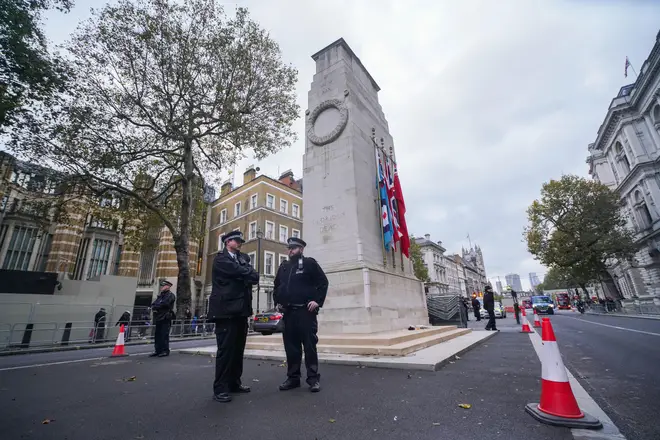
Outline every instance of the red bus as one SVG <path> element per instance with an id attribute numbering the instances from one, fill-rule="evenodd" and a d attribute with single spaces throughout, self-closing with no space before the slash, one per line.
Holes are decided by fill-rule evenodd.
<path id="1" fill-rule="evenodd" d="M 561 292 L 563 293 L 559 293 L 555 294 L 558 308 L 559 309 L 571 310 L 570 298 L 568 293 L 565 293 Z"/>

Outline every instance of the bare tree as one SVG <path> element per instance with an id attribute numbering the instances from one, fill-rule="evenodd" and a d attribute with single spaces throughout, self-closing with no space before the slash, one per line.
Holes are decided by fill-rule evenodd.
<path id="1" fill-rule="evenodd" d="M 39 159 L 60 171 L 73 175 L 98 197 L 108 192 L 130 199 L 123 215 L 149 211 L 172 232 L 178 266 L 177 301 L 180 312 L 190 305 L 191 286 L 189 245 L 196 218 L 201 218 L 203 188 L 218 180 L 220 171 L 232 165 L 236 158 L 251 152 L 259 159 L 290 145 L 296 137 L 291 125 L 299 113 L 294 90 L 298 71 L 282 62 L 279 47 L 259 25 L 250 19 L 247 10 L 238 7 L 234 16 L 228 18 L 217 0 L 121 0 L 116 4 L 107 6 L 78 28 L 66 47 L 74 76 L 59 104 L 30 115 L 22 120 L 13 138 L 12 147 L 18 154 Z"/>

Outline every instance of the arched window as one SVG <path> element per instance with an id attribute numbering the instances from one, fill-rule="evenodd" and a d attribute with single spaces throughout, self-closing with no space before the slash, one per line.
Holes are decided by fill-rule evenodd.
<path id="1" fill-rule="evenodd" d="M 621 166 L 623 170 L 626 174 L 630 172 L 630 163 L 624 150 L 620 142 L 617 141 L 614 147 L 617 161 Z"/>
<path id="2" fill-rule="evenodd" d="M 646 229 L 652 225 L 653 221 L 649 210 L 645 200 L 641 192 L 639 190 L 635 192 L 634 197 L 635 210 L 637 214 L 639 220 L 641 224 L 642 229 Z"/>

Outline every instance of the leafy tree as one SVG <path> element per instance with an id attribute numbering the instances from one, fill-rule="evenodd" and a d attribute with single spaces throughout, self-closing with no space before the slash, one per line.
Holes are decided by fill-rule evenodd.
<path id="1" fill-rule="evenodd" d="M 538 286 L 543 290 L 566 289 L 571 288 L 575 288 L 579 286 L 578 282 L 574 279 L 569 270 L 558 267 L 551 267 L 546 274 L 543 282 Z"/>
<path id="2" fill-rule="evenodd" d="M 422 253 L 419 244 L 415 241 L 413 237 L 410 241 L 410 258 L 412 262 L 414 274 L 420 281 L 425 282 L 429 282 L 430 279 L 428 273 L 428 269 L 424 263 Z"/>
<path id="3" fill-rule="evenodd" d="M 622 210 L 619 195 L 599 182 L 571 175 L 565 175 L 559 180 L 553 180 L 543 185 L 540 200 L 535 200 L 527 211 L 529 224 L 524 233 L 530 253 L 543 264 L 558 271 L 558 275 L 571 280 L 586 292 L 586 284 L 610 278 L 607 268 L 607 260 L 632 258 L 636 249 L 633 232 L 627 227 L 627 220 Z"/>
<path id="4" fill-rule="evenodd" d="M 250 18 L 246 9 L 238 8 L 234 17 L 227 17 L 218 0 L 121 0 L 93 13 L 92 18 L 80 26 L 67 46 L 74 76 L 59 106 L 41 109 L 40 113 L 22 119 L 13 138 L 12 148 L 23 156 L 36 157 L 54 168 L 73 176 L 98 198 L 110 192 L 125 200 L 120 208 L 123 216 L 153 214 L 172 234 L 178 267 L 177 303 L 179 314 L 190 305 L 191 286 L 189 244 L 197 228 L 196 219 L 203 217 L 203 190 L 219 178 L 221 170 L 229 168 L 250 150 L 259 159 L 290 145 L 296 137 L 291 127 L 299 112 L 295 94 L 297 71 L 282 62 L 278 45 Z"/>
<path id="5" fill-rule="evenodd" d="M 62 12 L 68 12 L 73 4 L 73 0 L 0 0 L 0 72 L 0 134 L 15 122 L 21 113 L 29 112 L 31 106 L 41 102 L 48 105 L 56 92 L 61 91 L 65 83 L 67 74 L 64 63 L 57 55 L 48 54 L 47 41 L 41 29 L 41 14 L 48 9 L 56 9 Z"/>

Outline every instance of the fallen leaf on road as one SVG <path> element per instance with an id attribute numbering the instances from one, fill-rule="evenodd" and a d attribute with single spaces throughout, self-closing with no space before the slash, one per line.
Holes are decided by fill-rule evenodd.
<path id="1" fill-rule="evenodd" d="M 337 421 L 334 419 L 329 419 L 330 424 L 331 423 L 335 423 Z"/>
<path id="2" fill-rule="evenodd" d="M 285 367 L 285 364 L 283 363 L 278 366 L 280 367 Z"/>
<path id="3" fill-rule="evenodd" d="M 255 382 L 259 382 L 259 379 L 254 379 L 251 381 Z"/>
<path id="4" fill-rule="evenodd" d="M 456 355 L 458 356 L 455 356 L 456 361 L 457 360 L 460 360 L 461 359 L 460 356 Z"/>
<path id="5" fill-rule="evenodd" d="M 473 406 L 470 404 L 462 403 L 458 405 L 460 407 L 464 409 L 469 409 Z"/>
<path id="6" fill-rule="evenodd" d="M 449 361 L 450 364 L 455 364 L 455 362 L 453 361 Z"/>
<path id="7" fill-rule="evenodd" d="M 410 375 L 409 373 L 407 376 L 408 379 L 411 379 L 412 377 L 411 373 Z"/>
<path id="8" fill-rule="evenodd" d="M 142 435 L 137 435 L 139 436 L 134 437 L 139 440 L 140 439 L 144 439 L 144 436 Z"/>
<path id="9" fill-rule="evenodd" d="M 55 419 L 45 419 L 40 423 L 44 424 L 48 424 L 55 421 Z"/>
<path id="10" fill-rule="evenodd" d="M 435 422 L 431 425 L 436 426 L 440 426 L 440 423 Z"/>
<path id="11" fill-rule="evenodd" d="M 126 379 L 124 380 L 127 381 L 134 381 L 136 380 L 136 376 L 132 376 Z"/>
<path id="12" fill-rule="evenodd" d="M 393 420 L 396 421 L 398 420 L 398 417 L 396 416 L 394 416 Z"/>

